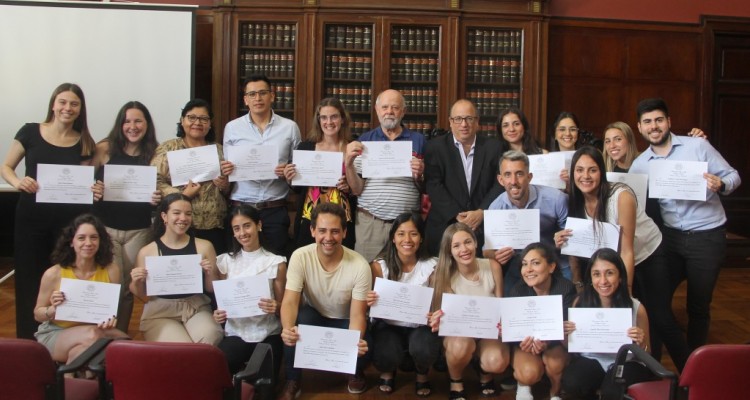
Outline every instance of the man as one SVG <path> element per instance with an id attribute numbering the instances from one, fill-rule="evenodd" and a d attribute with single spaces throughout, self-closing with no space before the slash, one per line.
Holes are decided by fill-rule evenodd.
<path id="1" fill-rule="evenodd" d="M 540 237 L 541 242 L 555 249 L 554 234 L 565 228 L 568 214 L 568 197 L 564 192 L 550 187 L 530 184 L 534 174 L 529 172 L 529 157 L 521 151 L 509 150 L 500 157 L 500 165 L 497 180 L 506 191 L 496 198 L 489 206 L 489 210 L 539 209 Z M 504 284 L 504 293 L 508 292 L 521 278 L 520 271 L 520 252 L 510 247 L 505 247 L 498 249 L 489 249 L 485 246 L 483 253 L 486 258 L 493 258 L 503 266 L 505 271 Z M 569 281 L 573 279 L 567 256 L 558 254 L 558 266 L 563 274 Z M 581 277 L 577 276 L 574 282 L 578 287 L 582 287 Z"/>
<path id="2" fill-rule="evenodd" d="M 369 263 L 357 253 L 343 246 L 342 241 L 346 235 L 346 214 L 341 206 L 333 203 L 321 203 L 313 211 L 311 217 L 311 233 L 315 239 L 315 243 L 297 249 L 292 255 L 289 262 L 285 292 L 281 307 L 282 339 L 285 345 L 284 354 L 286 383 L 279 400 L 293 400 L 301 391 L 301 370 L 294 368 L 295 346 L 300 337 L 297 326 L 301 324 L 356 330 L 360 331 L 360 340 L 358 345 L 359 355 L 357 362 L 357 372 L 349 378 L 348 389 L 350 393 L 363 393 L 367 387 L 362 370 L 366 364 L 367 340 L 364 340 L 367 326 L 366 317 L 366 296 L 371 287 L 372 280 Z"/>
<path id="3" fill-rule="evenodd" d="M 356 250 L 368 261 L 373 260 L 386 244 L 393 220 L 401 213 L 419 211 L 424 165 L 422 159 L 426 139 L 421 134 L 407 129 L 400 124 L 406 111 L 404 99 L 400 92 L 390 89 L 379 94 L 374 105 L 380 124 L 378 128 L 365 133 L 347 146 L 346 157 L 346 177 L 353 193 L 359 197 L 355 224 Z M 362 179 L 361 161 L 358 157 L 368 141 L 408 141 L 412 142 L 411 177 L 372 178 Z"/>
<path id="4" fill-rule="evenodd" d="M 443 231 L 452 223 L 459 222 L 467 224 L 475 231 L 478 241 L 478 252 L 482 247 L 484 238 L 482 225 L 483 217 L 483 209 L 487 208 L 498 192 L 493 196 L 493 188 L 499 189 L 496 178 L 500 144 L 495 138 L 477 137 L 476 133 L 479 127 L 479 118 L 474 104 L 467 100 L 458 100 L 453 104 L 450 114 L 451 134 L 432 139 L 427 145 L 425 153 L 425 180 L 426 190 L 431 202 L 431 207 L 426 220 L 426 243 L 431 254 L 437 257 Z"/>
<path id="5" fill-rule="evenodd" d="M 652 160 L 691 161 L 708 162 L 708 172 L 703 174 L 708 191 L 706 201 L 658 199 L 660 213 L 663 220 L 663 244 L 670 267 L 670 278 L 673 292 L 683 279 L 687 279 L 687 310 L 689 319 L 687 332 L 688 346 L 694 349 L 706 343 L 710 322 L 710 307 L 713 292 L 726 251 L 725 213 L 718 194 L 729 195 L 742 183 L 739 174 L 705 139 L 677 136 L 670 131 L 671 123 L 666 103 L 661 99 L 644 99 L 637 105 L 638 129 L 650 146 L 632 163 L 629 173 L 648 173 L 648 163 Z"/>
<path id="6" fill-rule="evenodd" d="M 244 104 L 250 109 L 247 114 L 229 122 L 225 127 L 223 143 L 225 151 L 231 146 L 252 145 L 278 145 L 278 164 L 275 169 L 276 179 L 255 180 L 236 182 L 230 195 L 233 205 L 248 204 L 259 210 L 263 229 L 261 233 L 264 248 L 276 254 L 285 254 L 290 221 L 287 211 L 287 197 L 289 189 L 283 174 L 284 166 L 291 161 L 293 151 L 301 141 L 300 130 L 295 122 L 274 113 L 271 107 L 275 98 L 269 79 L 263 75 L 251 75 L 244 81 Z M 226 160 L 222 165 L 222 174 L 229 175 L 234 169 L 234 165 Z"/>

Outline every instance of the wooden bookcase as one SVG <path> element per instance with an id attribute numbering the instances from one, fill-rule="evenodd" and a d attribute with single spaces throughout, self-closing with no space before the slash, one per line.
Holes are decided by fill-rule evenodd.
<path id="1" fill-rule="evenodd" d="M 511 105 L 522 108 L 537 132 L 544 132 L 544 103 L 542 94 L 546 87 L 546 60 L 538 55 L 546 54 L 547 26 L 544 1 L 514 0 L 416 0 L 408 2 L 386 0 L 375 5 L 362 0 L 226 0 L 214 7 L 214 61 L 213 98 L 218 127 L 244 113 L 241 83 L 246 74 L 257 71 L 269 75 L 278 94 L 274 108 L 280 114 L 295 119 L 303 133 L 309 131 L 315 106 L 324 97 L 338 97 L 346 106 L 353 120 L 353 131 L 356 136 L 379 125 L 373 106 L 378 93 L 389 88 L 400 90 L 406 98 L 407 108 L 404 124 L 411 129 L 427 133 L 436 128 L 448 128 L 449 107 L 457 98 L 469 98 L 477 104 L 481 116 L 482 134 L 495 135 L 495 119 L 501 109 Z"/>

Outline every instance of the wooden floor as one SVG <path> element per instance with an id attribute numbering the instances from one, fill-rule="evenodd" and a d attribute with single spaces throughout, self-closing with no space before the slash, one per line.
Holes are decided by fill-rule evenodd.
<path id="1" fill-rule="evenodd" d="M 709 335 L 709 343 L 743 343 L 750 340 L 750 268 L 723 268 L 714 295 L 712 307 L 712 323 Z M 366 371 L 370 389 L 361 395 L 351 395 L 346 390 L 346 379 L 340 375 L 330 373 L 309 371 L 305 373 L 302 381 L 303 393 L 300 399 L 374 399 L 383 397 L 374 386 L 378 375 L 372 367 Z M 0 337 L 15 337 L 15 301 L 14 282 L 12 277 L 0 285 Z M 389 396 L 392 399 L 415 398 L 413 388 L 413 374 L 401 373 L 397 376 L 397 387 L 395 393 Z M 433 387 L 433 394 L 431 398 L 447 398 L 448 380 L 446 374 L 432 371 L 431 376 Z M 683 284 L 674 297 L 674 309 L 681 326 L 685 327 L 687 320 L 685 312 L 685 289 Z M 136 340 L 143 340 L 138 329 L 138 324 L 143 304 L 137 301 L 128 333 Z M 479 398 L 476 375 L 467 370 L 464 378 L 469 398 Z M 8 260 L 0 260 L 0 278 L 11 270 Z M 500 400 L 510 400 L 515 398 L 515 391 L 507 391 L 502 393 Z M 674 366 L 668 358 L 663 361 L 667 367 L 674 370 Z M 547 399 L 545 395 L 536 399 Z"/>

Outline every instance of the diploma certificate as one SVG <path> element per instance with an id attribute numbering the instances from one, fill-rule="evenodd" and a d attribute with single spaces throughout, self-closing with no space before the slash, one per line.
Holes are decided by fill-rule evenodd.
<path id="1" fill-rule="evenodd" d="M 201 255 L 195 254 L 193 255 L 159 256 L 149 256 L 145 257 L 146 268 L 148 273 L 146 282 L 147 296 L 190 294 L 198 294 L 203 293 L 203 284 L 202 277 L 203 271 L 200 265 Z"/>
<path id="2" fill-rule="evenodd" d="M 576 329 L 568 336 L 568 348 L 569 352 L 617 353 L 622 344 L 631 344 L 633 340 L 628 337 L 627 330 L 633 326 L 632 315 L 632 309 L 628 308 L 569 308 L 568 313 L 568 319 L 576 324 Z"/>
<path id="3" fill-rule="evenodd" d="M 649 197 L 682 200 L 686 200 L 705 201 L 707 192 L 706 180 L 702 175 L 707 172 L 708 162 L 687 161 L 653 160 L 648 162 L 649 170 Z"/>
<path id="4" fill-rule="evenodd" d="M 412 145 L 411 141 L 368 141 L 362 142 L 364 149 L 361 156 L 362 162 L 362 176 L 365 178 L 378 177 L 376 178 L 395 177 L 412 177 L 411 165 L 412 151 Z"/>
<path id="5" fill-rule="evenodd" d="M 562 295 L 549 295 L 547 296 L 537 296 L 506 298 L 502 298 L 501 306 L 502 318 L 502 342 L 519 342 L 530 336 L 539 340 L 564 340 Z"/>
<path id="6" fill-rule="evenodd" d="M 500 298 L 490 297 L 458 295 L 446 293 L 442 297 L 442 304 L 441 308 L 444 314 L 440 319 L 439 336 L 469 337 L 477 338 L 498 339 L 498 325 L 501 319 Z"/>
<path id="7" fill-rule="evenodd" d="M 94 166 L 88 166 L 45 164 L 37 164 L 37 181 L 39 186 L 39 190 L 36 194 L 36 202 L 41 203 L 93 204 L 93 193 L 91 189 L 94 182 Z"/>
<path id="8" fill-rule="evenodd" d="M 153 193 L 156 189 L 156 184 L 157 170 L 155 166 L 138 166 L 106 164 L 104 167 L 104 182 L 105 188 L 103 196 L 103 201 L 137 202 L 145 203 L 150 203 Z"/>
<path id="9" fill-rule="evenodd" d="M 267 275 L 258 275 L 256 276 L 247 277 L 225 280 L 218 280 L 212 281 L 218 309 L 226 311 L 228 318 L 240 318 L 256 316 L 265 314 L 258 305 L 261 298 L 271 299 L 269 280 Z"/>
<path id="10" fill-rule="evenodd" d="M 485 248 L 496 250 L 508 246 L 514 249 L 524 249 L 528 244 L 540 241 L 540 215 L 538 209 L 520 209 L 518 210 L 484 210 L 484 219 Z"/>
<path id="11" fill-rule="evenodd" d="M 58 320 L 98 324 L 113 318 L 117 313 L 121 285 L 117 284 L 75 279 L 61 278 L 60 289 L 64 294 L 66 300 L 56 308 L 55 320 Z"/>
<path id="12" fill-rule="evenodd" d="M 339 180 L 343 174 L 343 153 L 339 152 L 315 151 L 293 150 L 293 163 L 295 164 L 296 174 L 292 181 L 292 186 L 336 187 Z"/>
<path id="13" fill-rule="evenodd" d="M 220 164 L 218 152 L 216 145 L 210 145 L 190 148 L 172 151 L 167 152 L 167 156 L 171 179 L 172 186 L 179 186 L 188 184 L 189 180 L 195 183 L 210 181 L 220 176 Z"/>
<path id="14" fill-rule="evenodd" d="M 370 316 L 374 318 L 381 318 L 396 321 L 423 325 L 427 325 L 427 315 L 430 309 L 433 292 L 432 288 L 402 283 L 381 278 L 376 278 L 373 290 L 378 294 L 378 300 L 370 309 Z"/>
<path id="15" fill-rule="evenodd" d="M 618 182 L 626 184 L 634 191 L 636 197 L 638 208 L 645 211 L 647 197 L 648 175 L 644 174 L 619 173 L 617 172 L 607 172 L 607 180 L 610 182 Z"/>
<path id="16" fill-rule="evenodd" d="M 351 374 L 355 374 L 360 334 L 359 330 L 352 330 L 322 327 L 307 325 L 298 325 L 299 339 L 296 344 L 294 368 L 304 368 Z"/>
<path id="17" fill-rule="evenodd" d="M 234 163 L 234 170 L 228 177 L 230 182 L 253 180 L 259 180 L 276 179 L 278 178 L 274 171 L 279 162 L 279 149 L 277 145 L 243 145 L 239 146 L 224 146 L 224 155 L 226 160 Z"/>
<path id="18" fill-rule="evenodd" d="M 592 220 L 568 217 L 565 228 L 573 230 L 568 240 L 561 248 L 561 253 L 567 255 L 589 258 L 598 249 L 605 247 L 618 251 L 620 232 L 620 226 L 605 222 L 596 222 Z M 596 230 L 593 229 L 596 223 Z"/>
<path id="19" fill-rule="evenodd" d="M 566 163 L 566 156 L 565 152 L 551 152 L 551 153 L 536 155 L 529 155 L 529 172 L 533 174 L 533 183 L 539 185 L 547 186 L 559 189 L 565 189 L 567 183 L 560 179 L 560 172 L 564 169 L 568 167 Z"/>

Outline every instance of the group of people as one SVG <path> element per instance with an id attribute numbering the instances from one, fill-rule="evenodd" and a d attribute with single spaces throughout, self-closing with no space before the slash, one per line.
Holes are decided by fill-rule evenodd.
<path id="1" fill-rule="evenodd" d="M 139 328 L 146 340 L 208 343 L 223 349 L 232 372 L 240 371 L 258 342 L 269 343 L 287 379 L 279 398 L 292 399 L 300 393 L 301 370 L 294 368 L 295 343 L 300 339 L 299 324 L 358 330 L 360 335 L 356 373 L 348 378 L 348 391 L 359 394 L 367 388 L 362 370 L 371 362 L 380 373 L 377 388 L 385 394 L 395 391 L 396 369 L 410 363 L 416 373 L 414 392 L 419 398 L 431 395 L 428 371 L 443 354 L 450 380 L 450 399 L 466 399 L 462 376 L 469 364 L 478 372 L 481 397 L 497 396 L 493 375 L 512 373 L 518 384 L 516 399 L 533 399 L 530 387 L 547 375 L 553 400 L 563 391 L 579 398 L 593 398 L 603 383 L 614 354 L 568 354 L 564 341 L 547 342 L 530 336 L 518 343 L 502 343 L 502 324 L 498 320 L 498 339 L 438 337 L 443 293 L 497 297 L 563 295 L 564 334 L 576 330 L 566 313 L 570 307 L 615 307 L 632 309 L 633 321 L 628 337 L 659 359 L 663 342 L 680 371 L 691 351 L 707 342 L 711 298 L 725 250 L 725 216 L 718 194 L 729 194 L 741 184 L 739 175 L 704 138 L 673 135 L 667 106 L 662 99 L 646 99 L 637 104 L 638 128 L 650 147 L 638 156 L 632 129 L 624 122 L 611 123 L 604 133 L 604 151 L 580 142 L 577 117 L 562 112 L 554 124 L 553 151 L 575 151 L 570 166 L 559 173 L 568 188 L 561 190 L 533 184 L 528 155 L 547 153 L 536 142 L 521 109 L 502 110 L 497 121 L 497 139 L 477 135 L 480 119 L 471 101 L 458 99 L 450 109 L 450 133 L 429 140 L 400 124 L 406 112 L 404 97 L 397 90 L 385 90 L 374 101 L 380 126 L 352 141 L 350 116 L 340 100 L 326 97 L 315 109 L 313 127 L 303 142 L 297 123 L 272 112 L 274 93 L 267 77 L 256 74 L 245 79 L 243 98 L 249 112 L 225 125 L 222 144 L 216 143 L 211 106 L 200 98 L 189 101 L 182 110 L 175 139 L 158 144 L 149 110 L 136 100 L 123 105 L 108 137 L 96 144 L 87 127 L 85 98 L 77 84 L 62 84 L 53 92 L 44 123 L 24 125 L 18 132 L 2 167 L 2 177 L 20 192 L 15 227 L 17 336 L 37 339 L 48 347 L 55 361 L 68 362 L 99 337 L 126 337 L 135 295 L 145 302 Z M 656 159 L 708 162 L 706 201 L 652 199 L 642 208 L 628 185 L 607 181 L 606 172 L 648 173 L 648 161 Z M 59 283 L 62 277 L 122 284 L 118 314 L 96 325 L 56 320 L 56 308 L 66 300 Z M 35 202 L 37 164 L 94 165 L 97 179 L 91 186 L 94 207 Z M 427 325 L 369 318 L 367 310 L 379 300 L 372 287 L 376 277 L 435 289 Z M 147 296 L 147 257 L 200 254 L 204 290 L 199 294 Z M 484 210 L 539 209 L 540 241 L 523 249 L 489 248 L 484 242 Z M 258 302 L 264 316 L 228 319 L 226 311 L 212 306 L 213 281 L 249 276 L 267 276 L 271 296 Z M 156 165 L 157 185 L 150 203 L 104 202 L 103 166 L 108 165 Z M 565 229 L 568 216 L 621 226 L 620 250 L 600 249 L 588 259 L 560 255 L 560 249 L 575 232 Z M 216 144 L 222 175 L 209 181 L 172 186 L 167 152 Z M 412 144 L 411 177 L 363 177 L 361 155 L 369 141 L 408 141 Z M 224 159 L 223 148 L 248 144 L 276 146 L 279 150 L 275 179 L 228 182 L 236 165 Z M 294 150 L 342 152 L 342 174 L 335 187 L 291 186 L 297 171 L 291 155 Z M 685 337 L 671 311 L 672 293 L 687 278 L 689 326 Z M 648 379 L 641 365 L 627 363 L 626 382 Z M 293 224 L 286 203 L 291 190 L 298 195 Z M 14 169 L 25 158 L 26 176 L 18 178 Z M 706 136 L 696 129 L 690 136 Z"/>

